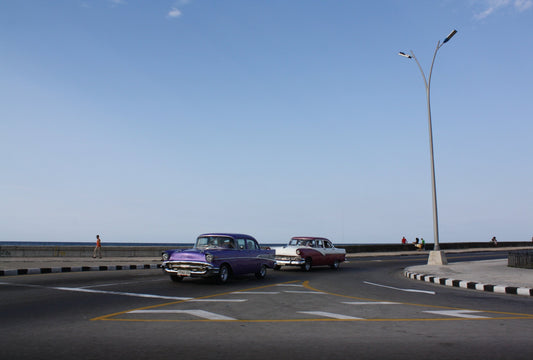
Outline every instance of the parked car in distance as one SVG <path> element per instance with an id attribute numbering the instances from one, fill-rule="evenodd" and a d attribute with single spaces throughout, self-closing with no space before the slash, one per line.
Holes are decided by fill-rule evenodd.
<path id="1" fill-rule="evenodd" d="M 345 262 L 346 249 L 335 248 L 331 241 L 325 238 L 319 237 L 293 237 L 286 246 L 274 248 L 275 254 L 276 265 L 274 269 L 278 270 L 283 266 L 298 266 L 306 271 L 310 271 L 313 266 L 321 266 L 325 265 L 329 266 L 333 269 L 338 269 L 341 262 Z"/>
<path id="2" fill-rule="evenodd" d="M 162 270 L 169 275 L 172 280 L 178 282 L 187 277 L 215 277 L 218 283 L 226 283 L 231 276 L 252 273 L 260 280 L 266 276 L 267 268 L 273 268 L 275 264 L 274 259 L 275 250 L 262 249 L 255 238 L 249 235 L 229 233 L 209 233 L 200 235 L 197 239 L 194 247 L 190 249 L 183 249 L 167 250 L 162 253 Z"/>

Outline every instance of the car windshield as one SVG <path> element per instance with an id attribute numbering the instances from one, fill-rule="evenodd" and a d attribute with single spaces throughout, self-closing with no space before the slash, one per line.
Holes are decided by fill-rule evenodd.
<path id="1" fill-rule="evenodd" d="M 314 240 L 300 239 L 291 239 L 289 243 L 289 245 L 298 246 L 314 246 Z"/>
<path id="2" fill-rule="evenodd" d="M 235 244 L 233 239 L 229 237 L 217 236 L 204 236 L 197 239 L 195 247 L 200 249 L 213 248 L 235 248 Z"/>

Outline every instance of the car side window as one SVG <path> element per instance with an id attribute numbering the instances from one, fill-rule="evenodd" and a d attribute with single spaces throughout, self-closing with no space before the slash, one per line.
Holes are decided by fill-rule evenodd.
<path id="1" fill-rule="evenodd" d="M 246 241 L 247 249 L 256 250 L 258 248 L 256 242 L 250 239 L 247 239 Z"/>
<path id="2" fill-rule="evenodd" d="M 237 243 L 238 250 L 239 249 L 245 249 L 246 243 L 245 239 L 236 239 Z"/>
<path id="3" fill-rule="evenodd" d="M 324 241 L 326 249 L 327 248 L 332 248 L 332 244 L 328 241 Z"/>
<path id="4" fill-rule="evenodd" d="M 227 238 L 223 240 L 222 246 L 223 248 L 234 249 L 235 247 L 234 240 L 230 238 Z"/>
<path id="5" fill-rule="evenodd" d="M 316 246 L 317 248 L 321 248 L 325 247 L 323 245 L 323 241 L 321 240 L 316 240 Z"/>

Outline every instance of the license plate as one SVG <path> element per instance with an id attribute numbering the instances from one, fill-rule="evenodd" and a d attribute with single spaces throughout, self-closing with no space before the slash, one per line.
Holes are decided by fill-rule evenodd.
<path id="1" fill-rule="evenodd" d="M 190 276 L 190 270 L 178 270 L 177 273 L 177 275 L 182 276 Z"/>

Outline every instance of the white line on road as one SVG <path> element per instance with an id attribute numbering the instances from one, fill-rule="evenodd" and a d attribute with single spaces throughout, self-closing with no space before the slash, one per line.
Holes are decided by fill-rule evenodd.
<path id="1" fill-rule="evenodd" d="M 127 313 L 132 313 L 137 314 L 141 313 L 154 314 L 169 314 L 174 313 L 179 314 L 181 313 L 188 314 L 206 319 L 211 320 L 235 320 L 237 319 L 222 315 L 202 310 L 135 310 Z"/>
<path id="2" fill-rule="evenodd" d="M 191 302 L 242 302 L 249 301 L 246 299 L 197 299 L 189 297 L 178 297 L 158 295 L 138 293 L 134 293 L 111 291 L 98 290 L 92 289 L 88 289 L 84 287 L 77 288 L 61 287 L 48 287 L 40 285 L 24 284 L 16 284 L 12 283 L 0 282 L 0 285 L 8 285 L 26 287 L 45 288 L 63 291 L 67 291 L 88 293 L 105 294 L 127 296 L 133 297 L 152 298 L 164 299 L 177 300 L 181 300 Z"/>
<path id="3" fill-rule="evenodd" d="M 121 282 L 104 284 L 92 285 L 78 287 L 83 289 L 87 288 L 91 288 L 104 287 L 120 285 L 133 284 L 138 284 L 142 282 L 144 283 L 147 282 L 156 282 L 169 281 L 166 279 L 157 279 L 153 280 L 152 278 L 152 280 L 132 281 Z"/>
<path id="4" fill-rule="evenodd" d="M 318 311 L 300 311 L 297 313 L 302 313 L 307 314 L 320 316 L 338 319 L 345 319 L 358 320 L 362 320 L 363 318 L 354 317 L 345 315 L 332 313 L 328 312 Z"/>
<path id="5" fill-rule="evenodd" d="M 251 294 L 268 295 L 279 294 L 279 292 L 275 292 L 257 291 L 238 291 L 230 293 L 233 294 L 238 294 L 236 295 L 245 294 Z"/>
<path id="6" fill-rule="evenodd" d="M 399 304 L 401 303 L 393 302 L 380 302 L 376 301 L 374 302 L 343 302 L 341 303 L 352 305 L 394 305 Z"/>
<path id="7" fill-rule="evenodd" d="M 486 318 L 490 318 L 490 317 L 467 314 L 470 313 L 475 313 L 480 312 L 482 311 L 466 310 L 444 310 L 442 311 L 423 311 L 426 313 L 430 313 L 440 315 L 450 316 L 454 317 L 467 318 L 477 319 Z"/>
<path id="8" fill-rule="evenodd" d="M 187 297 L 177 297 L 157 295 L 150 294 L 134 293 L 123 292 L 109 291 L 80 288 L 56 287 L 51 287 L 51 289 L 66 291 L 103 294 L 117 295 L 137 297 L 150 298 L 168 299 L 175 300 L 190 300 L 193 298 Z"/>
<path id="9" fill-rule="evenodd" d="M 429 294 L 433 295 L 437 294 L 433 291 L 429 291 L 412 289 L 406 289 L 398 288 L 390 286 L 383 285 L 365 281 L 363 283 L 370 285 L 387 288 L 391 289 L 396 290 L 407 292 L 412 292 Z"/>
<path id="10" fill-rule="evenodd" d="M 190 300 L 187 300 L 187 302 L 242 302 L 249 301 L 246 299 L 200 299 L 194 299 L 194 298 Z"/>

